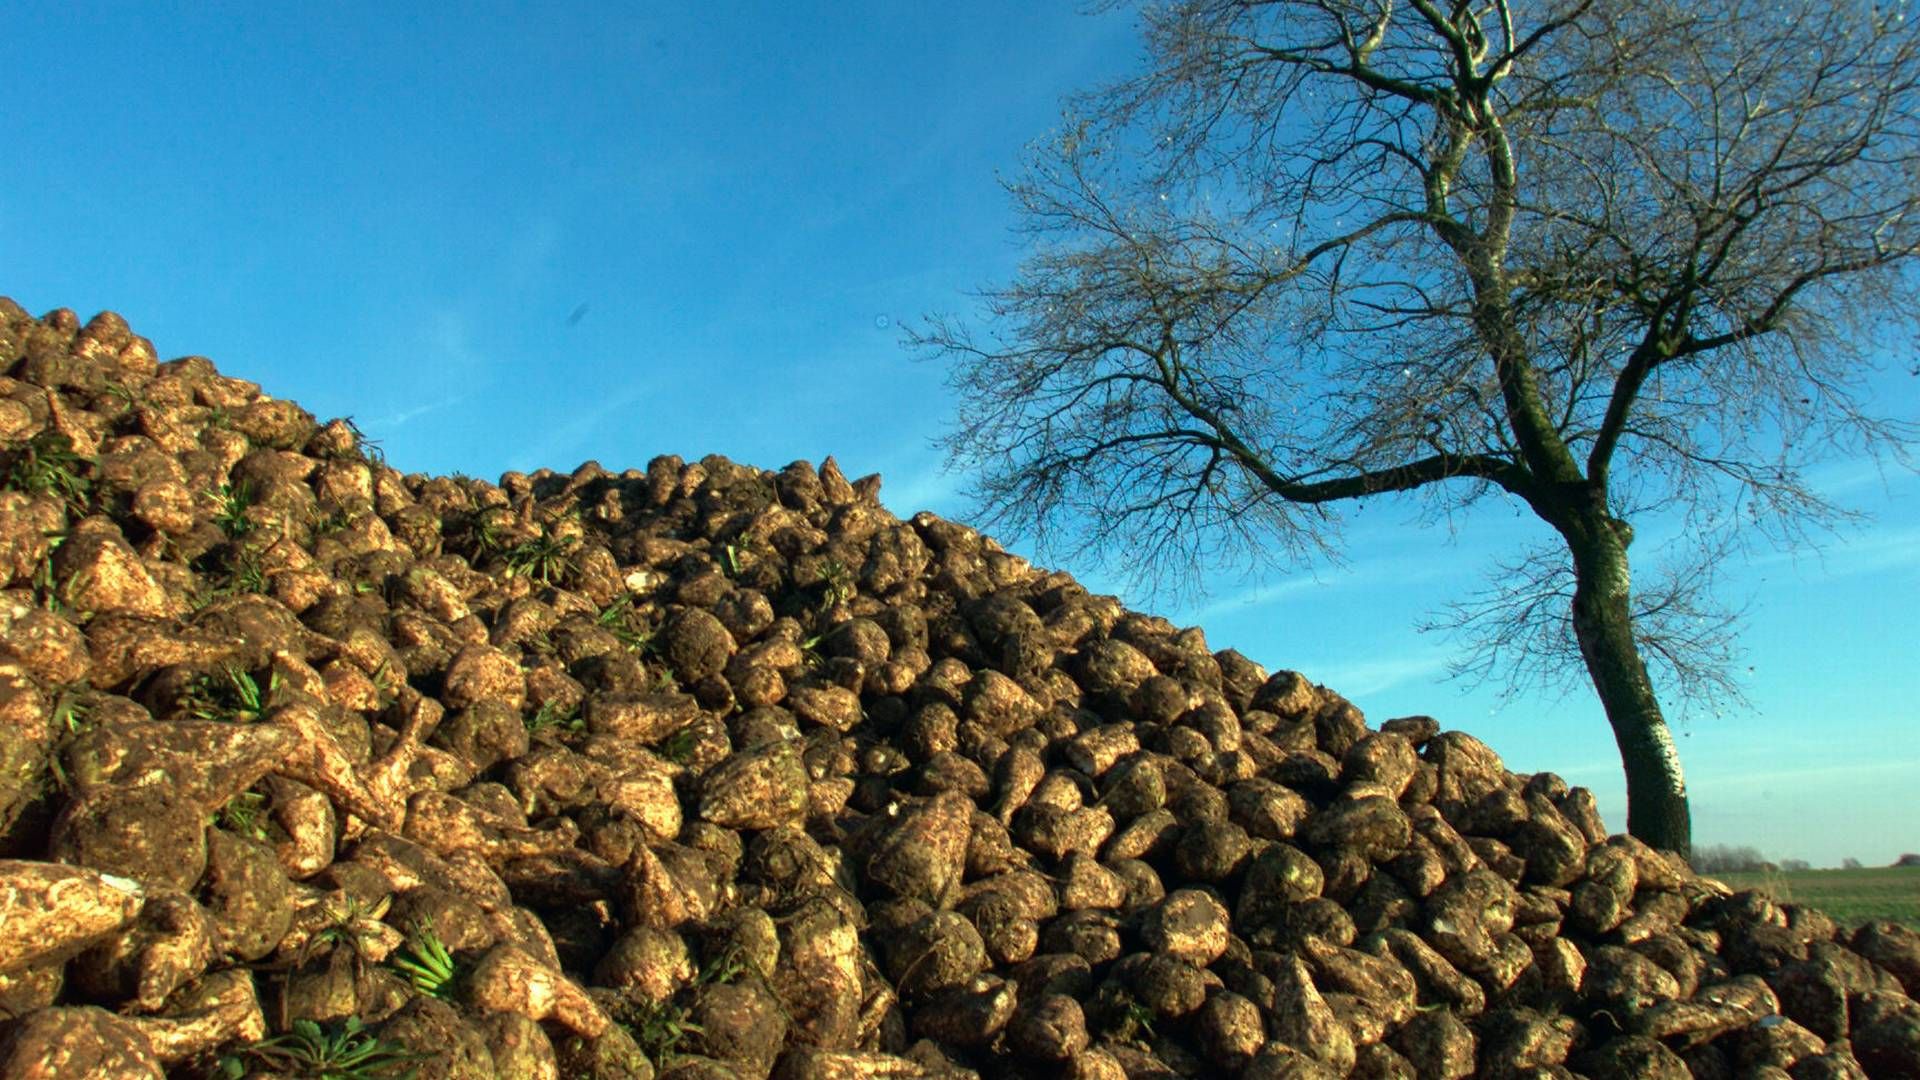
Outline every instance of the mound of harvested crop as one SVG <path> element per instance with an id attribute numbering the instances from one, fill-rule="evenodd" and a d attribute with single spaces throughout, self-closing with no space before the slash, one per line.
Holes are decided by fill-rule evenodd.
<path id="1" fill-rule="evenodd" d="M 1590 794 L 1549 774 L 1513 775 L 1483 743 L 1418 716 L 1372 726 L 1339 695 L 1028 565 L 969 528 L 925 514 L 903 523 L 829 462 L 765 472 L 716 459 L 479 480 L 399 474 L 345 420 L 324 423 L 195 357 L 165 363 L 115 315 L 32 317 L 0 299 L 0 1062 L 0 1078 L 354 1076 L 835 1080 L 872 1077 L 1920 1077 L 1920 936 L 1886 923 L 1844 932 L 1823 914 L 1729 891 L 1670 856 L 1605 831 Z"/>

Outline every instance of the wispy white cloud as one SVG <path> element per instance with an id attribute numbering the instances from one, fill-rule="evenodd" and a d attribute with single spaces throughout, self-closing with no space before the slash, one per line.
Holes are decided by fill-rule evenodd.
<path id="1" fill-rule="evenodd" d="M 408 328 L 405 336 L 388 344 L 383 362 L 397 377 L 378 394 L 364 399 L 359 423 L 367 435 L 378 441 L 397 434 L 416 419 L 478 398 L 484 405 L 493 362 L 487 354 L 474 345 L 469 320 L 457 309 L 446 307 L 431 310 Z M 401 445 L 388 446 L 389 451 L 402 451 Z"/>
<path id="2" fill-rule="evenodd" d="M 1200 623 L 1223 617 L 1230 617 L 1289 602 L 1311 593 L 1315 602 L 1323 602 L 1339 590 L 1353 590 L 1389 587 L 1397 589 L 1466 573 L 1459 560 L 1446 557 L 1370 554 L 1339 564 L 1306 567 L 1282 579 L 1239 590 L 1221 588 L 1218 583 L 1208 582 L 1209 594 L 1170 615 L 1178 620 Z"/>
<path id="3" fill-rule="evenodd" d="M 1830 497 L 1851 496 L 1869 488 L 1877 488 L 1884 493 L 1892 490 L 1895 486 L 1912 484 L 1916 478 L 1913 472 L 1867 456 L 1861 456 L 1826 463 L 1808 470 L 1807 483 L 1815 490 Z"/>
<path id="4" fill-rule="evenodd" d="M 1920 758 L 1899 758 L 1890 760 L 1861 761 L 1788 766 L 1759 770 L 1744 769 L 1737 771 L 1696 770 L 1689 783 L 1695 789 L 1710 788 L 1716 793 L 1744 792 L 1750 794 L 1772 789 L 1793 789 L 1798 786 L 1837 782 L 1860 786 L 1895 778 L 1905 781 L 1920 773 Z"/>
<path id="5" fill-rule="evenodd" d="M 1870 536 L 1839 547 L 1834 553 L 1837 557 L 1839 574 L 1847 575 L 1876 572 L 1920 565 L 1920 525 L 1890 530 L 1877 531 Z"/>
<path id="6" fill-rule="evenodd" d="M 1322 665 L 1304 665 L 1301 672 L 1315 682 L 1328 686 L 1351 699 L 1379 693 L 1410 682 L 1427 680 L 1445 670 L 1450 654 L 1442 650 L 1428 649 L 1397 656 L 1334 662 Z"/>
<path id="7" fill-rule="evenodd" d="M 1323 590 L 1322 596 L 1335 589 L 1354 584 L 1357 575 L 1343 574 L 1339 580 L 1303 574 L 1256 587 L 1250 590 L 1219 596 L 1203 603 L 1199 607 L 1180 610 L 1177 617 L 1184 622 L 1203 624 L 1218 617 L 1244 613 L 1292 598 L 1304 592 Z"/>
<path id="8" fill-rule="evenodd" d="M 463 393 L 419 405 L 381 416 L 370 418 L 367 425 L 370 432 L 390 432 L 398 429 L 419 416 L 457 404 L 467 399 L 470 395 Z"/>
<path id="9" fill-rule="evenodd" d="M 1920 525 L 1877 528 L 1841 539 L 1817 549 L 1767 552 L 1750 560 L 1750 566 L 1757 568 L 1791 565 L 1811 578 L 1841 578 L 1870 573 L 1879 573 L 1920 566 Z"/>
<path id="10" fill-rule="evenodd" d="M 527 471 L 542 467 L 568 470 L 581 461 L 580 452 L 592 443 L 595 436 L 609 420 L 633 407 L 635 403 L 659 393 L 657 380 L 646 379 L 626 384 L 620 392 L 604 399 L 592 409 L 573 412 L 562 422 L 551 427 L 543 437 L 521 448 L 508 462 L 508 468 L 518 471 Z"/>
<path id="11" fill-rule="evenodd" d="M 1620 788 L 1620 797 L 1624 800 L 1624 784 L 1621 761 L 1617 758 L 1584 760 L 1570 763 L 1558 760 L 1527 766 L 1533 771 L 1551 771 L 1574 785 L 1585 786 L 1598 792 L 1603 788 Z M 1522 762 L 1508 760 L 1507 767 L 1522 772 Z"/>
<path id="12" fill-rule="evenodd" d="M 465 370 L 485 366 L 490 360 L 473 345 L 469 320 L 461 312 L 451 309 L 440 309 L 430 313 L 426 324 L 423 345 L 425 355 L 417 359 L 442 370 Z"/>

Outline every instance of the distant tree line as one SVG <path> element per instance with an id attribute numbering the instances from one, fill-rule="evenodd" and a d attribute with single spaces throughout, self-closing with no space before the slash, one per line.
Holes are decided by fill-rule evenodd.
<path id="1" fill-rule="evenodd" d="M 1747 845 L 1712 844 L 1695 846 L 1690 862 L 1696 872 L 1704 874 L 1717 874 L 1772 871 L 1797 872 L 1812 869 L 1811 864 L 1803 859 L 1770 860 L 1755 847 Z M 1892 867 L 1920 867 L 1920 853 L 1905 853 L 1892 863 Z M 1851 870 L 1863 868 L 1858 858 L 1848 857 L 1841 860 L 1841 868 Z"/>
<path id="2" fill-rule="evenodd" d="M 1779 870 L 1794 871 L 1810 869 L 1810 865 L 1806 860 L 1790 859 L 1777 862 L 1769 859 L 1755 847 L 1744 845 L 1713 844 L 1696 846 L 1692 854 L 1691 863 L 1696 872 L 1707 874 L 1773 871 Z"/>

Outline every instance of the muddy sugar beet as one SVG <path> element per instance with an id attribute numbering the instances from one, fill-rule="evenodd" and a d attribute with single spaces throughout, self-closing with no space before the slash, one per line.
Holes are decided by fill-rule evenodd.
<path id="1" fill-rule="evenodd" d="M 829 461 L 767 472 L 715 458 L 478 479 L 400 474 L 347 421 L 324 422 L 197 357 L 164 362 L 115 315 L 35 317 L 0 304 L 0 1079 L 298 1076 L 782 1080 L 901 1077 L 1303 1077 L 1920 1077 L 1920 936 L 1888 923 L 1845 930 L 1820 912 L 1734 892 L 1603 826 L 1590 793 L 1549 774 L 1515 775 L 1480 741 L 1420 716 L 1373 724 L 1340 695 L 1029 565 L 970 528 L 923 513 L 903 522 Z"/>

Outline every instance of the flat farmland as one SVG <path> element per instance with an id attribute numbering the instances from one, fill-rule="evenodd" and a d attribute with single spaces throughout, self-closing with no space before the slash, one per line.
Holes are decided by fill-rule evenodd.
<path id="1" fill-rule="evenodd" d="M 1769 893 L 1777 902 L 1789 902 L 1819 908 L 1847 926 L 1875 919 L 1890 919 L 1920 931 L 1920 867 L 1741 872 L 1706 875 L 1720 879 L 1735 889 L 1754 889 Z"/>

